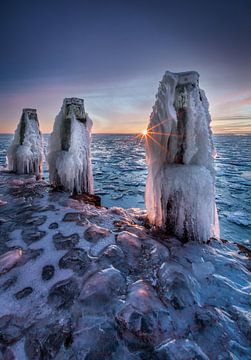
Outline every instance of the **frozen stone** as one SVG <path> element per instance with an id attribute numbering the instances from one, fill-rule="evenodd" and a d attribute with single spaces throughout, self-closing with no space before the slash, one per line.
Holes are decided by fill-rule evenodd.
<path id="1" fill-rule="evenodd" d="M 115 268 L 124 273 L 128 274 L 129 270 L 129 267 L 127 262 L 126 259 L 125 253 L 116 245 L 112 244 L 108 246 L 107 246 L 99 256 L 99 262 L 105 268 L 110 266 L 111 265 Z"/>
<path id="2" fill-rule="evenodd" d="M 14 138 L 12 142 L 7 151 L 8 169 L 19 174 L 37 174 L 42 172 L 43 148 L 42 136 L 39 128 L 39 124 L 37 114 L 35 109 L 23 109 L 22 117 L 15 132 Z"/>
<path id="3" fill-rule="evenodd" d="M 1 290 L 5 291 L 15 284 L 17 282 L 18 278 L 17 276 L 13 276 L 11 277 L 4 282 L 0 287 Z"/>
<path id="4" fill-rule="evenodd" d="M 73 98 L 65 98 L 61 109 L 55 120 L 53 131 L 50 137 L 48 149 L 48 154 L 47 159 L 49 167 L 49 175 L 50 181 L 53 186 L 61 188 L 72 193 L 93 193 L 93 181 L 90 150 L 91 134 L 92 122 L 88 115 L 85 111 L 83 99 Z"/>
<path id="5" fill-rule="evenodd" d="M 208 102 L 204 93 L 199 87 L 199 74 L 195 72 L 177 73 L 166 72 L 160 84 L 151 116 L 146 137 L 146 147 L 148 167 L 148 175 L 146 187 L 146 207 L 150 223 L 166 230 L 184 241 L 193 240 L 200 242 L 205 242 L 211 237 L 218 237 L 219 233 L 217 213 L 215 203 L 215 198 L 213 160 L 214 151 L 210 124 L 211 120 L 208 108 Z"/>
<path id="6" fill-rule="evenodd" d="M 85 239 L 91 242 L 95 243 L 99 241 L 99 240 L 109 236 L 111 234 L 109 230 L 105 228 L 103 228 L 97 225 L 93 224 L 85 231 L 84 235 Z"/>
<path id="7" fill-rule="evenodd" d="M 155 346 L 161 342 L 166 334 L 170 331 L 169 318 L 167 310 L 158 298 L 154 290 L 150 285 L 143 281 L 140 280 L 131 285 L 126 299 L 120 311 L 116 314 L 116 318 L 121 336 L 126 343 L 129 349 L 134 350 Z"/>
<path id="8" fill-rule="evenodd" d="M 196 277 L 196 278 L 201 279 L 205 278 L 210 275 L 214 273 L 215 272 L 215 268 L 213 264 L 210 262 L 204 262 L 200 263 L 193 263 L 192 266 L 193 272 Z"/>
<path id="9" fill-rule="evenodd" d="M 91 262 L 85 250 L 84 250 L 80 248 L 74 248 L 66 253 L 59 261 L 59 267 L 65 269 L 69 268 L 70 269 L 79 274 L 83 274 L 88 268 L 89 267 Z"/>
<path id="10" fill-rule="evenodd" d="M 84 214 L 75 212 L 69 212 L 64 215 L 63 221 L 66 222 L 76 222 L 85 220 L 85 218 Z"/>
<path id="11" fill-rule="evenodd" d="M 43 253 L 44 249 L 33 249 L 27 248 L 26 250 L 22 250 L 23 252 L 23 254 L 18 263 L 18 266 L 22 266 L 26 264 L 27 262 L 31 260 L 35 260 L 38 257 Z"/>
<path id="12" fill-rule="evenodd" d="M 0 318 L 0 342 L 5 345 L 9 345 L 14 343 L 22 338 L 23 334 L 23 332 L 28 325 L 28 320 L 25 319 L 14 314 L 9 314 L 1 317 Z"/>
<path id="13" fill-rule="evenodd" d="M 178 264 L 172 263 L 166 263 L 160 267 L 158 278 L 158 286 L 161 292 L 162 298 L 167 305 L 170 304 L 176 309 L 182 309 L 185 307 L 193 305 L 200 304 L 199 292 L 200 286 L 196 279 L 181 268 Z"/>
<path id="14" fill-rule="evenodd" d="M 23 251 L 20 249 L 13 249 L 15 250 L 11 250 L 5 253 L 0 256 L 0 275 L 1 275 L 7 272 L 13 268 L 15 266 L 16 266 L 23 254 Z"/>
<path id="15" fill-rule="evenodd" d="M 75 301 L 79 294 L 79 288 L 78 283 L 75 278 L 72 277 L 58 282 L 50 289 L 48 297 L 48 302 L 53 305 L 58 309 L 67 309 L 71 307 Z"/>
<path id="16" fill-rule="evenodd" d="M 51 279 L 54 275 L 55 269 L 53 265 L 45 265 L 42 270 L 42 279 L 45 281 L 47 281 Z"/>
<path id="17" fill-rule="evenodd" d="M 120 232 L 117 236 L 116 240 L 118 244 L 123 250 L 127 255 L 132 254 L 138 255 L 140 253 L 142 244 L 137 235 L 134 234 L 126 231 Z"/>
<path id="18" fill-rule="evenodd" d="M 27 287 L 19 291 L 14 295 L 17 300 L 23 299 L 24 298 L 30 295 L 33 291 L 34 290 L 30 287 Z"/>
<path id="19" fill-rule="evenodd" d="M 26 337 L 24 346 L 26 355 L 28 359 L 33 360 L 48 359 L 46 360 L 54 359 L 62 346 L 67 343 L 67 339 L 71 336 L 72 330 L 71 326 L 70 321 L 61 320 L 54 323 L 47 323 L 50 319 L 45 319 L 37 323 L 36 327 L 32 327 Z"/>
<path id="20" fill-rule="evenodd" d="M 118 270 L 111 267 L 100 271 L 91 276 L 87 280 L 83 285 L 80 295 L 79 299 L 86 305 L 90 306 L 97 311 L 99 306 L 110 304 L 114 304 L 116 301 L 116 297 L 126 294 L 126 283 L 125 279 L 122 275 L 119 270 Z"/>
<path id="21" fill-rule="evenodd" d="M 71 197 L 71 198 L 80 202 L 81 203 L 89 204 L 94 206 L 96 207 L 100 207 L 101 205 L 101 197 L 97 195 L 86 193 L 80 194 L 76 194 L 74 193 Z"/>
<path id="22" fill-rule="evenodd" d="M 46 232 L 45 231 L 41 231 L 36 228 L 30 228 L 22 230 L 22 237 L 24 242 L 29 245 L 34 242 L 41 240 L 46 234 Z"/>
<path id="23" fill-rule="evenodd" d="M 14 360 L 16 359 L 14 354 L 12 350 L 9 348 L 3 345 L 0 345 L 0 360 Z"/>
<path id="24" fill-rule="evenodd" d="M 54 222 L 50 224 L 48 228 L 51 229 L 57 229 L 59 227 L 58 223 Z"/>
<path id="25" fill-rule="evenodd" d="M 47 217 L 45 216 L 39 216 L 35 217 L 32 217 L 28 219 L 25 221 L 25 225 L 28 225 L 39 226 L 43 224 L 44 224 L 47 219 Z"/>
<path id="26" fill-rule="evenodd" d="M 88 315 L 84 315 L 78 322 L 78 329 L 73 335 L 74 340 L 72 344 L 67 353 L 64 352 L 66 356 L 64 358 L 62 352 L 57 355 L 59 356 L 55 360 L 79 359 L 92 360 L 111 360 L 109 359 L 118 360 L 122 360 L 120 351 L 117 357 L 115 353 L 118 348 L 119 340 L 114 322 L 108 318 L 102 317 L 96 317 L 93 323 L 91 319 L 88 322 Z"/>
<path id="27" fill-rule="evenodd" d="M 137 236 L 133 234 L 126 231 L 122 231 L 124 232 L 119 233 L 116 239 L 117 245 L 121 247 L 126 256 L 126 260 L 130 269 L 130 271 L 137 272 L 138 270 L 138 262 L 140 259 L 142 254 L 141 253 L 141 246 L 142 246 L 141 242 Z"/>
<path id="28" fill-rule="evenodd" d="M 78 233 L 67 236 L 64 236 L 60 233 L 58 233 L 53 236 L 53 241 L 56 249 L 58 250 L 71 249 L 75 247 L 75 246 L 79 241 L 79 235 L 77 234 Z"/>
<path id="29" fill-rule="evenodd" d="M 194 359 L 199 360 L 209 360 L 208 356 L 204 353 L 200 347 L 194 341 L 187 339 L 174 339 L 160 346 L 156 351 L 159 360 L 190 360 Z"/>
<path id="30" fill-rule="evenodd" d="M 152 265 L 156 265 L 156 264 L 160 265 L 164 262 L 169 258 L 169 251 L 167 247 L 158 242 L 151 239 L 148 239 L 142 243 L 142 252 L 145 259 L 146 260 Z"/>

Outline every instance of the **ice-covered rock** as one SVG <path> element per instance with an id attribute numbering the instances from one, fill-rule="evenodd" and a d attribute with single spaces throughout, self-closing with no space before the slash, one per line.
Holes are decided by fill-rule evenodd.
<path id="1" fill-rule="evenodd" d="M 208 109 L 209 105 L 204 91 L 199 88 L 199 74 L 195 72 L 176 73 L 166 72 L 160 84 L 151 116 L 146 137 L 146 146 L 148 166 L 148 176 L 146 188 L 146 205 L 149 219 L 152 224 L 165 229 L 184 240 L 195 240 L 201 242 L 205 241 L 212 237 L 218 237 L 218 226 L 217 213 L 215 205 L 213 160 L 214 150 L 212 140 L 212 134 L 210 126 L 211 119 Z"/>
<path id="2" fill-rule="evenodd" d="M 94 308 L 95 310 L 102 307 L 111 304 L 109 303 L 115 304 L 117 296 L 124 295 L 126 292 L 126 284 L 125 279 L 118 269 L 110 267 L 96 273 L 90 277 L 88 279 L 84 284 L 81 291 L 79 299 L 86 305 Z"/>
<path id="3" fill-rule="evenodd" d="M 38 174 L 42 172 L 43 148 L 43 144 L 42 137 L 41 133 L 39 129 L 39 124 L 36 109 L 24 108 L 22 114 L 20 121 L 15 132 L 14 138 L 12 142 L 7 151 L 8 169 L 19 174 Z"/>
<path id="4" fill-rule="evenodd" d="M 189 360 L 193 359 L 202 360 L 209 360 L 209 359 L 195 342 L 188 339 L 177 339 L 179 340 L 174 339 L 160 346 L 157 350 L 158 359 L 161 360 L 169 359 L 172 360 Z"/>
<path id="5" fill-rule="evenodd" d="M 85 111 L 83 99 L 75 98 L 65 98 L 61 109 L 55 120 L 53 131 L 50 137 L 49 144 L 49 148 L 47 158 L 49 169 L 50 182 L 56 187 L 61 187 L 65 190 L 71 192 L 81 193 L 85 192 L 89 193 L 93 193 L 93 181 L 90 150 L 91 135 L 92 121 Z"/>
<path id="6" fill-rule="evenodd" d="M 23 253 L 21 249 L 13 249 L 15 250 L 11 250 L 5 253 L 0 256 L 0 275 L 5 273 L 12 269 L 20 260 L 21 256 L 22 258 Z"/>
<path id="7" fill-rule="evenodd" d="M 111 234 L 109 230 L 105 228 L 103 228 L 94 224 L 87 228 L 87 229 L 84 234 L 84 238 L 88 241 L 95 243 L 101 239 L 107 237 Z"/>
<path id="8" fill-rule="evenodd" d="M 129 349 L 135 350 L 150 347 L 160 342 L 163 338 L 164 334 L 168 333 L 170 329 L 170 324 L 168 320 L 168 311 L 157 297 L 152 287 L 141 279 L 130 286 L 128 296 L 122 307 L 116 315 L 116 319 L 122 337 L 125 341 Z"/>

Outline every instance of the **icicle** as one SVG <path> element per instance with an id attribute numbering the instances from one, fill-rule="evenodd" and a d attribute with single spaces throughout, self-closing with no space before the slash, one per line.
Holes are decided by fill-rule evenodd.
<path id="1" fill-rule="evenodd" d="M 84 108 L 84 100 L 76 98 L 65 98 L 61 110 L 56 117 L 52 134 L 51 134 L 49 142 L 49 147 L 47 159 L 49 167 L 49 174 L 51 184 L 56 187 L 61 187 L 65 190 L 71 192 L 83 193 L 84 192 L 93 193 L 93 181 L 90 148 L 92 121 L 89 117 Z"/>
<path id="2" fill-rule="evenodd" d="M 12 142 L 7 151 L 7 158 L 8 166 L 9 170 L 15 172 L 19 174 L 38 174 L 42 172 L 43 148 L 42 136 L 39 128 L 39 124 L 36 109 L 23 109 L 23 113 L 17 128 L 15 132 L 14 138 Z"/>
<path id="3" fill-rule="evenodd" d="M 204 93 L 199 87 L 199 74 L 195 72 L 176 73 L 166 72 L 160 84 L 151 116 L 146 137 L 146 146 L 148 166 L 148 176 L 146 188 L 146 204 L 149 220 L 152 224 L 165 229 L 183 240 L 195 240 L 200 242 L 207 241 L 210 237 L 219 235 L 217 212 L 215 205 L 214 173 L 213 166 L 213 148 L 212 133 L 210 127 L 211 118 L 208 109 L 208 102 Z"/>

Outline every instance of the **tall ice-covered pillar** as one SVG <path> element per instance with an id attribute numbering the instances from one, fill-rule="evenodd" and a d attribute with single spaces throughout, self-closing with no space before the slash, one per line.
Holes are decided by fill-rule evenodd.
<path id="1" fill-rule="evenodd" d="M 14 138 L 12 142 L 7 151 L 7 155 L 8 165 L 9 170 L 15 172 L 19 174 L 38 174 L 42 172 L 43 148 L 43 144 L 42 137 L 41 133 L 39 129 L 39 123 L 37 115 L 36 109 L 24 108 L 22 114 L 20 121 L 15 132 Z"/>
<path id="2" fill-rule="evenodd" d="M 61 109 L 55 120 L 53 130 L 50 137 L 47 159 L 49 168 L 49 176 L 51 184 L 56 187 L 61 188 L 72 193 L 93 193 L 93 180 L 91 162 L 91 153 L 90 149 L 91 137 L 92 121 L 85 111 L 83 99 L 75 98 L 65 98 Z"/>
<path id="3" fill-rule="evenodd" d="M 210 125 L 211 120 L 208 108 L 209 104 L 203 90 L 199 89 L 199 76 L 197 72 L 172 73 L 167 71 L 164 75 L 159 87 L 152 113 L 150 117 L 146 139 L 146 148 L 148 168 L 148 174 L 145 198 L 149 221 L 154 225 L 176 236 L 184 241 L 192 240 L 203 242 L 212 237 L 219 237 L 217 213 L 215 203 L 215 179 L 213 165 L 214 150 Z"/>

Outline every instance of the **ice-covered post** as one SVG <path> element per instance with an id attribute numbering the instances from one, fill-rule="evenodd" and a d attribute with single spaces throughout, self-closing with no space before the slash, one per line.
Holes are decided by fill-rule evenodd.
<path id="1" fill-rule="evenodd" d="M 61 188 L 72 193 L 93 193 L 93 181 L 90 148 L 92 121 L 85 111 L 83 99 L 75 98 L 65 98 L 60 112 L 56 117 L 52 133 L 50 137 L 47 159 L 49 167 L 49 175 L 51 184 L 56 187 Z"/>
<path id="2" fill-rule="evenodd" d="M 8 169 L 19 174 L 38 174 L 42 172 L 43 148 L 43 144 L 42 137 L 41 133 L 39 129 L 39 124 L 36 109 L 24 108 L 22 114 L 20 121 L 15 132 L 14 138 L 12 142 L 7 151 Z"/>
<path id="3" fill-rule="evenodd" d="M 209 105 L 204 91 L 199 88 L 199 74 L 195 72 L 174 73 L 166 72 L 160 84 L 151 116 L 146 137 L 146 147 L 148 167 L 148 175 L 146 189 L 146 204 L 149 221 L 154 225 L 163 229 L 185 241 L 192 240 L 203 242 L 214 236 L 218 237 L 218 221 L 215 203 L 215 193 L 213 161 L 214 150 L 210 125 L 211 119 L 208 109 Z"/>

